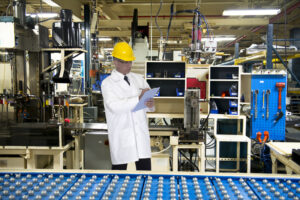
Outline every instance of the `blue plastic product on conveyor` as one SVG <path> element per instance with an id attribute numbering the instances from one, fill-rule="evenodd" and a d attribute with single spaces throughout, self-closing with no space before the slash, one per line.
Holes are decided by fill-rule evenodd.
<path id="1" fill-rule="evenodd" d="M 293 178 L 277 177 L 256 177 L 242 176 L 238 177 L 222 176 L 190 175 L 164 175 L 152 174 L 148 175 L 140 174 L 112 174 L 90 173 L 44 173 L 40 172 L 28 173 L 23 173 L 0 172 L 0 199 L 24 199 L 35 200 L 44 199 L 48 200 L 53 199 L 91 199 L 115 200 L 128 199 L 132 200 L 163 199 L 186 200 L 190 199 L 209 200 L 220 199 L 224 200 L 241 199 L 259 200 L 278 199 L 300 200 L 300 177 Z"/>

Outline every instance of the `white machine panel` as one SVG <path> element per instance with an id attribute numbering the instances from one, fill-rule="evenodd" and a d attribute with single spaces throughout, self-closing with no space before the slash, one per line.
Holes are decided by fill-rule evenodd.
<path id="1" fill-rule="evenodd" d="M 205 52 L 209 52 L 213 53 L 217 51 L 217 41 L 213 39 L 212 39 L 205 41 L 204 46 L 204 50 Z"/>
<path id="2" fill-rule="evenodd" d="M 25 169 L 25 159 L 23 158 L 18 158 L 4 157 L 0 157 L 0 169 Z"/>
<path id="3" fill-rule="evenodd" d="M 16 44 L 15 37 L 15 28 L 14 23 L 9 23 L 1 22 L 0 25 L 0 48 L 14 48 Z"/>

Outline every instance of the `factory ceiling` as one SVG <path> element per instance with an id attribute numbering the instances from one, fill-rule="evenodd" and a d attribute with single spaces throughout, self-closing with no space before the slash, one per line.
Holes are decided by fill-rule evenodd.
<path id="1" fill-rule="evenodd" d="M 27 13 L 48 12 L 58 12 L 62 8 L 72 9 L 75 16 L 82 20 L 84 13 L 84 4 L 89 4 L 92 12 L 93 19 L 92 24 L 97 20 L 96 33 L 98 37 L 104 37 L 119 38 L 122 40 L 129 41 L 131 34 L 131 23 L 133 20 L 134 9 L 138 9 L 138 26 L 149 26 L 149 42 L 152 41 L 152 45 L 154 49 L 158 47 L 158 42 L 161 34 L 165 39 L 167 33 L 170 16 L 170 8 L 173 1 L 174 3 L 174 11 L 194 9 L 198 7 L 200 12 L 204 15 L 209 26 L 208 30 L 210 34 L 216 36 L 221 35 L 234 36 L 239 42 L 241 47 L 247 47 L 254 43 L 264 43 L 263 38 L 266 34 L 266 28 L 268 23 L 274 23 L 274 37 L 280 39 L 289 38 L 289 31 L 294 28 L 300 28 L 300 0 L 95 0 L 53 0 L 61 7 L 52 7 L 40 0 L 26 0 L 27 5 L 26 8 Z M 168 45 L 169 48 L 180 49 L 188 46 L 191 37 L 191 33 L 193 16 L 191 13 L 183 13 L 177 15 L 173 18 L 169 36 L 169 41 L 178 41 Z M 250 8 L 280 8 L 281 12 L 277 15 L 271 16 L 233 16 L 235 17 L 222 16 L 223 11 L 227 9 L 247 9 Z M 225 41 L 218 44 L 218 49 L 224 51 L 233 50 L 234 41 Z M 4 15 L 10 2 L 9 0 L 0 0 L 0 14 Z M 160 32 L 155 23 L 155 17 L 160 7 L 160 1 L 163 2 L 157 18 L 158 26 L 162 32 Z M 114 42 L 100 42 L 104 47 L 112 47 Z M 53 21 L 49 20 L 43 24 L 50 28 Z"/>

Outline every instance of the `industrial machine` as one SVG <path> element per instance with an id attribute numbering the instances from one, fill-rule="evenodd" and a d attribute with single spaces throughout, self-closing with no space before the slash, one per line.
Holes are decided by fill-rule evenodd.
<path id="1" fill-rule="evenodd" d="M 9 158 L 14 157 L 22 159 L 23 164 L 17 167 L 22 168 L 36 168 L 37 164 L 36 160 L 48 155 L 53 157 L 45 162 L 52 163 L 53 168 L 63 168 L 63 154 L 71 148 L 74 142 L 74 138 L 72 138 L 71 131 L 64 129 L 64 123 L 77 122 L 83 117 L 83 105 L 81 101 L 73 102 L 79 97 L 71 96 L 68 91 L 64 92 L 60 91 L 61 86 L 56 83 L 70 83 L 71 80 L 69 72 L 73 64 L 73 58 L 83 52 L 81 49 L 81 32 L 80 23 L 72 23 L 72 10 L 61 10 L 61 22 L 55 22 L 53 25 L 53 48 L 49 48 L 49 34 L 48 29 L 40 25 L 38 18 L 34 19 L 25 16 L 26 12 L 26 0 L 15 0 L 13 3 L 14 16 L 0 16 L 0 29 L 6 31 L 1 31 L 0 36 L 0 51 L 5 52 L 9 55 L 8 60 L 10 67 L 5 67 L 11 72 L 7 78 L 11 84 L 1 85 L 2 91 L 0 91 L 1 100 L 0 139 L 2 148 L 0 158 L 1 162 L 6 163 L 2 168 L 9 168 Z M 57 52 L 61 53 L 61 60 L 53 62 L 51 61 L 53 52 Z M 40 164 L 45 167 L 49 165 Z"/>
<path id="2" fill-rule="evenodd" d="M 60 11 L 61 22 L 57 22 L 53 23 L 52 29 L 53 41 L 53 47 L 62 48 L 80 48 L 82 47 L 81 40 L 81 28 L 80 23 L 73 23 L 72 20 L 72 11 L 67 9 L 64 9 Z M 73 61 L 72 57 L 68 57 L 65 62 L 65 66 L 63 70 L 60 66 L 59 70 L 53 78 L 54 83 L 55 82 L 62 83 L 71 83 L 70 76 L 70 72 L 73 62 Z M 65 56 L 71 55 L 70 54 L 72 53 L 67 51 Z"/>
<path id="3" fill-rule="evenodd" d="M 200 102 L 199 104 L 200 98 L 200 89 L 188 89 L 186 92 L 185 96 L 184 119 L 184 129 L 179 131 L 179 141 L 182 142 L 195 142 L 197 143 L 201 141 L 204 142 L 206 133 L 200 130 Z"/>

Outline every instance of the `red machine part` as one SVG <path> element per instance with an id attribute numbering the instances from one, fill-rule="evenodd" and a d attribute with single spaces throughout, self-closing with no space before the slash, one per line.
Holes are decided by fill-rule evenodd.
<path id="1" fill-rule="evenodd" d="M 261 143 L 262 142 L 261 137 L 262 136 L 261 132 L 257 132 L 256 137 L 257 140 Z"/>
<path id="2" fill-rule="evenodd" d="M 187 78 L 187 89 L 198 88 L 200 89 L 200 98 L 202 99 L 206 99 L 206 82 L 204 81 L 199 81 L 195 78 Z"/>

